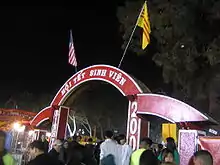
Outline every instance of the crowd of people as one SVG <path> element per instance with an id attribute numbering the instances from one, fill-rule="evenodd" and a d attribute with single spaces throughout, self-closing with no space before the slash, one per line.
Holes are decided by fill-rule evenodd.
<path id="1" fill-rule="evenodd" d="M 126 140 L 126 136 L 122 134 L 114 137 L 113 131 L 105 131 L 105 140 L 101 141 L 97 144 L 93 144 L 93 140 L 88 138 L 87 144 L 83 145 L 79 144 L 80 137 L 74 136 L 71 142 L 66 140 L 61 140 L 57 139 L 53 144 L 52 148 L 48 153 L 48 144 L 43 135 L 41 140 L 36 140 L 31 143 L 28 148 L 28 152 L 29 160 L 26 165 L 179 165 L 180 161 L 179 154 L 176 148 L 176 145 L 174 139 L 170 137 L 166 139 L 166 145 L 157 144 L 156 148 L 151 146 L 155 145 L 151 139 L 146 137 L 141 140 L 139 149 L 133 151 L 132 147 L 127 144 Z M 207 151 L 203 150 L 199 150 L 191 157 L 193 158 L 191 163 L 195 165 L 213 165 L 213 159 L 211 154 Z M 0 165 L 15 165 L 13 158 L 4 148 L 4 141 L 5 137 L 4 133 L 0 131 Z"/>

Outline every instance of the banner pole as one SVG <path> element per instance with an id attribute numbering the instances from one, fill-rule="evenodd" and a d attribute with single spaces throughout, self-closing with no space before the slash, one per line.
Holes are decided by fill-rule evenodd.
<path id="1" fill-rule="evenodd" d="M 136 23 L 129 38 L 129 40 L 124 50 L 122 57 L 118 66 L 118 68 L 120 68 L 123 60 L 125 56 L 125 55 L 127 52 L 127 50 L 133 37 L 135 31 L 138 23 L 138 21 L 142 13 L 144 6 L 145 5 L 143 5 L 140 12 L 136 21 Z"/>

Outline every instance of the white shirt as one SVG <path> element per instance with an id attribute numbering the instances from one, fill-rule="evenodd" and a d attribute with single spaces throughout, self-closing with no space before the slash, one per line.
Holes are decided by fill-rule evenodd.
<path id="1" fill-rule="evenodd" d="M 121 153 L 118 153 L 122 150 L 120 150 L 120 146 L 116 143 L 116 141 L 110 139 L 106 139 L 100 146 L 100 160 L 101 160 L 105 157 L 111 154 L 114 156 L 115 160 L 115 164 L 118 165 L 122 165 L 121 162 L 121 158 L 120 160 Z"/>
<path id="2" fill-rule="evenodd" d="M 125 165 L 129 165 L 130 163 L 130 158 L 133 151 L 131 146 L 127 144 L 123 144 L 125 145 L 121 145 L 121 151 L 122 149 L 121 153 L 122 155 L 121 159 L 122 163 L 120 164 Z"/>

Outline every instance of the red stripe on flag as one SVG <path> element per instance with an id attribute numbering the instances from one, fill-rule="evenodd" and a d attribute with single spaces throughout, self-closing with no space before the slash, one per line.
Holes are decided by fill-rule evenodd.
<path id="1" fill-rule="evenodd" d="M 74 46 L 72 42 L 70 40 L 71 44 L 70 42 L 69 53 L 69 61 L 68 59 L 69 64 L 74 65 L 72 66 L 77 66 L 77 62 L 75 52 Z"/>

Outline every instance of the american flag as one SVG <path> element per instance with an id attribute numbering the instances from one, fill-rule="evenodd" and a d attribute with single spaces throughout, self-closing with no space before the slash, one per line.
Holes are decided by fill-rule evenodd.
<path id="1" fill-rule="evenodd" d="M 74 45 L 73 44 L 72 31 L 70 31 L 70 35 L 69 48 L 69 61 L 68 59 L 69 64 L 70 64 L 76 67 L 77 66 L 77 62 L 75 52 Z"/>

